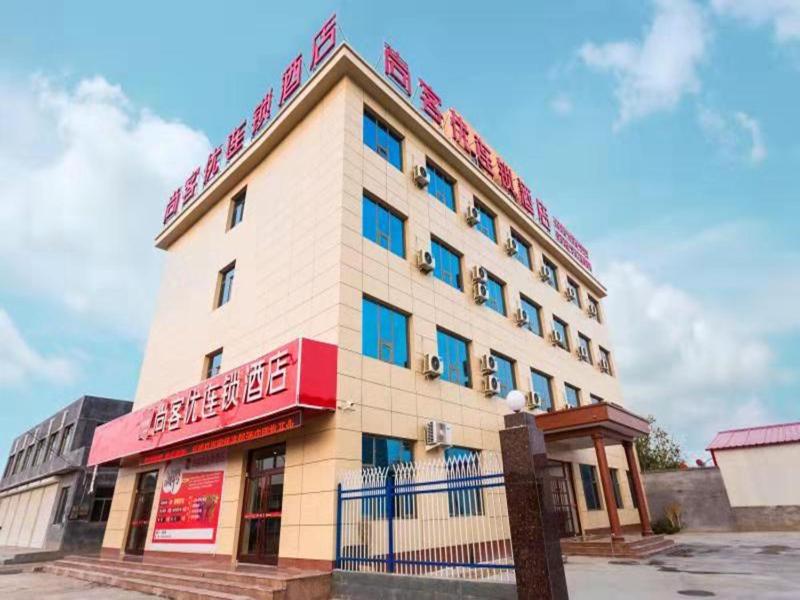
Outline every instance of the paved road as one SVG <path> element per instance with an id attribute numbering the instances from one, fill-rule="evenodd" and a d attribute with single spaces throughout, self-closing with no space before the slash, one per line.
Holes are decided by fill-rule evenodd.
<path id="1" fill-rule="evenodd" d="M 0 569 L 0 597 L 4 600 L 30 600 L 34 599 L 61 600 L 153 600 L 155 596 L 103 586 L 71 578 L 46 573 L 30 572 L 15 573 L 11 571 L 4 572 Z"/>
<path id="2" fill-rule="evenodd" d="M 571 556 L 566 568 L 571 600 L 615 600 L 631 598 L 653 600 L 707 597 L 741 600 L 800 600 L 800 533 L 742 533 L 738 534 L 682 534 L 674 537 L 681 546 L 651 559 L 642 561 L 614 560 Z"/>

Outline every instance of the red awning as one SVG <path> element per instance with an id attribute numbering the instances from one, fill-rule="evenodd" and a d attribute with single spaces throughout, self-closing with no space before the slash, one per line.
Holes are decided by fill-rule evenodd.
<path id="1" fill-rule="evenodd" d="M 337 349 L 334 345 L 301 338 L 246 364 L 208 379 L 190 388 L 173 394 L 157 402 L 100 426 L 96 429 L 88 461 L 89 467 L 127 457 L 143 454 L 254 425 L 268 418 L 302 410 L 336 410 Z"/>

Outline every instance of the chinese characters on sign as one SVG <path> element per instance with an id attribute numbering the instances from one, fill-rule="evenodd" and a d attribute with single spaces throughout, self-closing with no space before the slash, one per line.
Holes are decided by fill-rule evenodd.
<path id="1" fill-rule="evenodd" d="M 436 125 L 441 128 L 446 136 L 465 153 L 470 157 L 471 161 L 489 177 L 521 207 L 524 212 L 586 269 L 592 271 L 587 249 L 558 221 L 554 219 L 555 231 L 551 224 L 547 206 L 538 198 L 534 199 L 530 189 L 520 177 L 516 176 L 507 163 L 488 146 L 484 141 L 453 108 L 443 111 L 441 97 L 420 77 L 418 84 L 420 99 L 419 109 Z M 408 97 L 412 98 L 411 73 L 408 65 L 396 50 L 386 43 L 384 49 L 384 75 Z"/>
<path id="2" fill-rule="evenodd" d="M 223 169 L 228 167 L 247 145 L 253 141 L 264 128 L 271 118 L 271 109 L 273 94 L 272 88 L 254 109 L 249 140 L 246 138 L 247 124 L 246 119 L 230 132 L 224 149 L 225 165 L 221 164 L 223 149 L 222 145 L 214 148 L 208 157 L 203 173 L 203 189 L 210 185 Z M 163 224 L 165 225 L 178 215 L 180 211 L 191 203 L 198 195 L 198 180 L 201 167 L 197 167 L 187 179 L 184 186 L 178 188 L 171 194 L 164 213 Z M 312 41 L 312 55 L 309 70 L 314 71 L 332 52 L 337 46 L 336 36 L 337 28 L 335 13 L 324 24 Z M 289 63 L 282 76 L 278 106 L 283 107 L 298 91 L 302 85 L 303 57 L 301 52 Z"/>

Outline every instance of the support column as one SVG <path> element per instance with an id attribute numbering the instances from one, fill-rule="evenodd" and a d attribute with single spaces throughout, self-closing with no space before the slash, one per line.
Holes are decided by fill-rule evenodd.
<path id="1" fill-rule="evenodd" d="M 634 488 L 632 491 L 636 498 L 636 502 L 640 519 L 642 536 L 648 536 L 653 535 L 648 510 L 647 502 L 636 459 L 634 447 L 632 441 L 623 441 L 627 462 Z"/>
<path id="2" fill-rule="evenodd" d="M 620 541 L 624 540 L 622 533 L 613 489 L 613 485 L 610 474 L 606 453 L 604 439 L 602 433 L 594 433 L 592 436 L 596 453 L 602 488 L 610 525 L 612 541 Z"/>
<path id="3" fill-rule="evenodd" d="M 534 415 L 522 412 L 505 416 L 505 429 L 500 431 L 500 437 L 507 504 L 517 586 L 517 596 L 519 600 L 568 600 L 568 594 L 560 542 L 553 505 L 553 493 L 547 467 L 548 463 L 543 432 L 537 428 Z"/>

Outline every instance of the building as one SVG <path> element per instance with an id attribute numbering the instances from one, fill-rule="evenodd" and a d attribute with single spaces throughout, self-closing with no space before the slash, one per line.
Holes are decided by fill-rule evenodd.
<path id="1" fill-rule="evenodd" d="M 242 143 L 251 125 L 243 122 L 171 197 L 156 245 L 165 252 L 164 271 L 135 399 L 135 412 L 99 430 L 91 463 L 123 459 L 103 545 L 103 555 L 139 554 L 149 558 L 199 553 L 224 563 L 243 561 L 330 568 L 335 555 L 337 482 L 343 470 L 420 458 L 499 449 L 505 393 L 514 387 L 529 392 L 549 441 L 557 502 L 563 534 L 650 529 L 631 440 L 647 431 L 647 422 L 621 407 L 621 394 L 602 305 L 606 290 L 591 271 L 585 248 L 532 197 L 522 181 L 472 132 L 466 139 L 481 150 L 471 157 L 459 143 L 468 125 L 453 111 L 439 114 L 428 87 L 422 112 L 411 103 L 409 66 L 387 45 L 385 73 L 379 73 L 346 44 L 318 43 L 331 30 L 324 28 L 314 40 L 311 77 L 300 86 L 296 58 L 282 77 L 280 111 L 270 116 L 271 91 L 255 109 L 250 143 Z M 444 443 L 427 449 L 424 432 L 431 421 Z M 503 164 L 496 177 L 487 174 L 487 166 Z M 225 170 L 218 165 L 223 150 L 229 161 Z"/>
<path id="2" fill-rule="evenodd" d="M 732 512 L 736 530 L 800 530 L 800 481 L 797 477 L 786 475 L 796 472 L 800 456 L 800 422 L 721 431 L 714 438 L 708 448 L 722 476 Z"/>
<path id="3" fill-rule="evenodd" d="M 96 427 L 130 412 L 133 402 L 91 396 L 83 396 L 15 439 L 0 483 L 0 547 L 18 548 L 21 553 L 81 551 L 99 549 L 110 508 L 117 472 L 115 466 L 105 466 L 97 470 L 92 487 L 93 471 L 86 466 L 90 448 Z"/>

